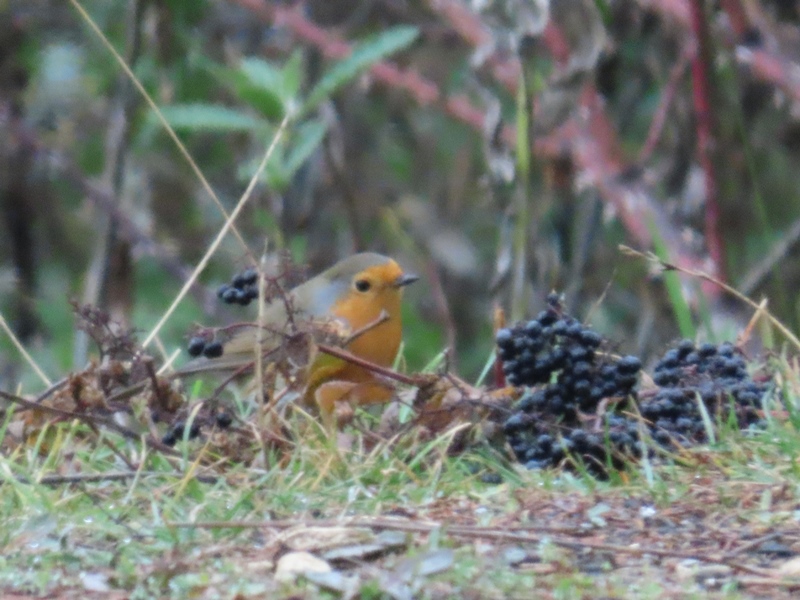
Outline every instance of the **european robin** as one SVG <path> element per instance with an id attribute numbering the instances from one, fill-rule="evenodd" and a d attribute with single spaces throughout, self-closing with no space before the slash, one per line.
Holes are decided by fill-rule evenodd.
<path id="1" fill-rule="evenodd" d="M 272 300 L 263 310 L 259 323 L 240 328 L 224 344 L 220 358 L 202 359 L 190 364 L 184 372 L 209 368 L 231 368 L 253 362 L 259 339 L 265 352 L 281 343 L 283 333 L 287 333 L 289 318 L 331 321 L 350 338 L 344 349 L 355 356 L 380 366 L 390 366 L 396 357 L 402 337 L 401 302 L 404 287 L 418 280 L 417 276 L 406 274 L 394 260 L 376 253 L 360 253 L 342 260 L 323 272 L 291 290 L 285 297 Z M 308 367 L 304 398 L 307 404 L 316 404 L 324 416 L 330 416 L 337 401 L 345 401 L 360 405 L 387 401 L 392 395 L 392 387 L 379 379 L 372 371 L 341 358 L 319 352 Z"/>

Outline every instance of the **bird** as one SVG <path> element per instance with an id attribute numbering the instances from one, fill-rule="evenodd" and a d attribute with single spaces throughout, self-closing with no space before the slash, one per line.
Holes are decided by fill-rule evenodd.
<path id="1" fill-rule="evenodd" d="M 221 343 L 221 355 L 199 358 L 178 369 L 177 375 L 220 370 L 232 370 L 254 364 L 260 341 L 264 363 L 269 361 L 270 351 L 279 347 L 293 324 L 308 322 L 319 323 L 329 332 L 331 324 L 345 341 L 343 349 L 357 358 L 381 367 L 390 367 L 395 360 L 402 338 L 401 301 L 405 287 L 418 280 L 418 276 L 404 272 L 395 260 L 375 252 L 365 252 L 349 256 L 288 292 L 269 301 L 263 308 L 258 320 L 233 329 L 230 337 Z M 305 385 L 302 397 L 305 404 L 320 411 L 324 420 L 329 421 L 337 403 L 345 401 L 357 405 L 387 402 L 392 397 L 393 387 L 370 369 L 342 357 L 316 352 L 306 370 Z"/>

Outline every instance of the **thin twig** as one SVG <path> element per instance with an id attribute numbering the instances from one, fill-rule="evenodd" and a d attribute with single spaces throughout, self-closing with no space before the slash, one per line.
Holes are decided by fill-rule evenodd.
<path id="1" fill-rule="evenodd" d="M 65 377 L 60 380 L 54 383 L 48 388 L 39 394 L 36 398 L 36 402 L 39 403 L 43 401 L 56 392 L 68 384 L 70 377 Z"/>
<path id="2" fill-rule="evenodd" d="M 164 399 L 161 391 L 161 387 L 159 384 L 156 373 L 153 367 L 153 362 L 151 357 L 144 357 L 143 361 L 146 372 L 152 385 L 154 395 L 161 406 L 165 405 Z"/>
<path id="3" fill-rule="evenodd" d="M 246 373 L 255 366 L 255 361 L 250 361 L 237 368 L 234 372 L 223 380 L 214 390 L 210 397 L 210 400 L 216 401 L 220 395 L 230 383 Z M 274 349 L 266 353 L 268 354 L 275 351 Z"/>
<path id="4" fill-rule="evenodd" d="M 419 386 L 424 382 L 417 378 L 399 373 L 389 368 L 381 366 L 356 356 L 349 352 L 340 348 L 323 344 L 319 344 L 318 349 L 322 352 L 363 368 L 388 378 L 410 386 Z"/>
<path id="5" fill-rule="evenodd" d="M 654 556 L 695 560 L 707 563 L 724 564 L 734 569 L 765 577 L 772 576 L 772 571 L 735 562 L 727 561 L 724 556 L 714 555 L 702 551 L 688 552 L 643 546 L 627 546 L 618 544 L 602 543 L 562 537 L 552 537 L 553 533 L 561 534 L 561 530 L 556 531 L 546 526 L 530 526 L 527 532 L 502 530 L 495 527 L 467 526 L 451 525 L 440 522 L 424 522 L 378 517 L 358 517 L 345 519 L 309 520 L 293 519 L 277 521 L 228 521 L 183 523 L 168 523 L 169 528 L 201 528 L 205 529 L 236 528 L 286 529 L 294 527 L 359 527 L 428 533 L 439 530 L 450 536 L 477 539 L 490 539 L 510 542 L 539 544 L 545 542 L 558 546 L 575 550 L 589 550 L 636 556 Z"/>
<path id="6" fill-rule="evenodd" d="M 39 404 L 69 383 L 71 377 L 65 377 L 56 382 L 39 394 L 33 402 Z M 24 407 L 16 410 L 19 412 L 30 410 L 29 408 Z M 0 409 L 0 414 L 3 414 L 4 410 Z"/>
<path id="7" fill-rule="evenodd" d="M 788 260 L 790 252 L 800 243 L 800 220 L 796 220 L 781 236 L 772 247 L 755 266 L 748 270 L 747 274 L 741 279 L 739 286 L 744 294 L 752 294 L 775 270 L 781 261 Z"/>
<path id="8" fill-rule="evenodd" d="M 649 252 L 643 253 L 621 244 L 619 248 L 623 255 L 644 259 L 650 262 L 657 264 L 663 269 L 669 271 L 676 271 L 694 277 L 698 278 L 718 286 L 731 295 L 743 302 L 747 304 L 756 311 L 763 310 L 760 305 L 729 285 L 718 279 L 702 271 L 682 267 L 675 264 L 663 261 L 654 254 Z M 780 321 L 776 318 L 768 311 L 764 311 L 764 314 L 771 324 L 777 328 L 796 348 L 800 349 L 800 340 Z"/>
<path id="9" fill-rule="evenodd" d="M 17 480 L 21 483 L 29 484 L 33 483 L 45 485 L 59 485 L 92 482 L 123 481 L 135 478 L 138 475 L 142 476 L 165 477 L 184 477 L 185 475 L 181 473 L 149 472 L 123 471 L 125 472 L 91 473 L 84 473 L 69 475 L 47 475 L 36 479 L 32 479 L 24 477 L 18 477 Z M 193 478 L 202 483 L 215 483 L 220 479 L 216 476 L 194 475 Z M 0 486 L 6 481 L 0 480 Z"/>
<path id="10" fill-rule="evenodd" d="M 19 340 L 2 315 L 0 313 L 0 327 L 8 336 L 12 343 L 25 360 L 44 383 L 45 385 L 50 386 L 52 385 L 51 381 L 30 355 Z"/>
<path id="11" fill-rule="evenodd" d="M 800 581 L 793 579 L 783 579 L 777 578 L 773 575 L 768 574 L 763 576 L 745 577 L 737 579 L 736 583 L 742 586 L 755 587 L 766 587 L 779 588 L 800 589 Z"/>
<path id="12" fill-rule="evenodd" d="M 764 543 L 781 537 L 781 532 L 773 532 L 757 538 L 725 554 L 723 558 L 731 559 L 751 550 L 752 549 L 763 544 Z"/>
<path id="13" fill-rule="evenodd" d="M 142 441 L 149 446 L 171 456 L 182 456 L 179 452 L 150 436 L 141 435 L 117 423 L 113 419 L 104 417 L 66 410 L 34 402 L 4 391 L 0 390 L 0 397 L 32 410 L 37 410 L 54 415 L 61 418 L 72 419 L 77 419 L 90 425 L 101 425 L 109 428 L 129 439 L 137 441 Z"/>
<path id="14" fill-rule="evenodd" d="M 354 341 L 369 331 L 386 322 L 391 318 L 385 310 L 382 310 L 378 317 L 352 333 L 342 342 L 342 347 L 345 348 Z"/>
<path id="15" fill-rule="evenodd" d="M 103 443 L 107 447 L 133 471 L 137 471 L 137 466 L 114 444 L 106 437 L 101 437 L 101 433 L 99 429 L 96 425 L 92 424 L 90 426 L 93 431 Z"/>

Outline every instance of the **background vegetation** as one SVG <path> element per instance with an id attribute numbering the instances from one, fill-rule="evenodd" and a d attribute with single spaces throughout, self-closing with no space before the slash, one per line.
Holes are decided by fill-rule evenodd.
<path id="1" fill-rule="evenodd" d="M 623 351 L 652 358 L 677 336 L 732 340 L 746 328 L 753 311 L 700 278 L 680 278 L 619 253 L 619 244 L 654 252 L 670 263 L 717 277 L 754 298 L 769 297 L 769 310 L 795 332 L 800 324 L 798 252 L 800 197 L 795 175 L 800 159 L 800 86 L 794 72 L 800 59 L 800 11 L 792 1 L 684 0 L 403 0 L 270 2 L 265 0 L 0 1 L 0 313 L 40 367 L 53 379 L 85 365 L 93 350 L 84 334 L 75 331 L 69 298 L 106 308 L 118 320 L 150 333 L 189 278 L 244 192 L 271 142 L 278 144 L 230 232 L 159 334 L 155 352 L 166 356 L 184 346 L 192 323 L 221 324 L 239 317 L 216 302 L 215 287 L 264 254 L 268 265 L 283 248 L 312 273 L 353 252 L 368 249 L 387 253 L 423 277 L 408 293 L 404 356 L 409 371 L 417 371 L 449 347 L 452 370 L 474 382 L 490 357 L 496 306 L 511 320 L 537 313 L 550 289 L 564 290 L 569 311 L 590 321 Z M 471 476 L 471 500 L 495 497 L 474 475 L 477 463 L 447 462 L 441 446 L 433 470 L 397 467 L 410 457 L 373 457 L 359 470 L 347 461 L 336 474 L 318 462 L 325 449 L 322 441 L 279 476 L 272 472 L 258 481 L 285 491 L 266 502 L 243 495 L 230 480 L 209 496 L 187 481 L 153 488 L 171 498 L 166 520 L 188 521 L 192 507 L 212 505 L 208 520 L 287 509 L 294 474 L 314 472 L 317 478 L 306 490 L 309 510 L 379 512 L 388 506 L 369 484 L 390 472 L 403 481 L 393 491 L 421 504 L 454 492 Z M 727 477 L 751 479 L 760 471 L 767 485 L 788 485 L 788 503 L 798 483 L 775 464 L 795 442 L 784 430 L 761 455 L 721 443 L 732 463 L 708 476 L 712 488 Z M 180 594 L 209 583 L 190 580 L 172 588 L 175 572 L 152 571 L 97 540 L 99 525 L 87 537 L 99 563 L 122 561 L 114 586 L 146 594 Z M 8 494 L 7 508 L 20 501 L 37 516 L 68 505 L 78 519 L 98 505 L 98 495 L 80 500 L 43 487 L 30 492 L 21 484 Z M 42 384 L 5 334 L 0 337 L 0 389 L 33 392 Z M 642 504 L 688 502 L 689 481 L 671 471 L 645 481 Z M 159 529 L 153 558 L 209 538 Z M 44 464 L 30 451 L 28 468 L 58 464 L 68 445 L 61 438 Z M 596 484 L 546 478 L 548 487 L 594 493 Z M 776 346 L 768 331 L 746 339 L 748 352 Z M 113 464 L 114 456 L 85 448 L 85 465 Z M 492 589 L 491 569 L 476 568 L 463 576 Z M 344 476 L 363 482 L 353 501 L 337 483 Z M 590 594 L 593 586 L 571 572 L 568 586 Z M 626 577 L 608 582 L 609 595 L 631 587 Z M 128 535 L 119 517 L 108 517 L 115 536 Z M 137 499 L 134 521 L 147 515 L 145 496 Z M 53 582 L 32 578 L 25 584 L 46 591 Z M 507 584 L 529 590 L 530 573 Z M 499 503 L 512 503 L 513 491 L 503 489 Z M 534 502 L 517 495 L 516 510 Z M 435 539 L 427 549 L 439 561 Z"/>
<path id="2" fill-rule="evenodd" d="M 492 305 L 509 307 L 519 230 L 524 228 L 526 303 L 516 313 L 536 311 L 551 288 L 567 291 L 567 304 L 581 316 L 606 292 L 591 319 L 625 349 L 648 355 L 679 334 L 659 276 L 621 258 L 616 244 L 660 249 L 670 261 L 718 274 L 753 296 L 768 295 L 773 311 L 794 327 L 798 318 L 794 261 L 798 208 L 796 185 L 796 89 L 790 76 L 798 16 L 782 2 L 729 3 L 694 14 L 688 1 L 557 2 L 520 2 L 209 2 L 86 2 L 85 8 L 159 105 L 223 205 L 231 211 L 283 116 L 292 115 L 279 149 L 236 224 L 253 255 L 284 246 L 313 272 L 356 250 L 375 249 L 395 256 L 426 279 L 411 295 L 407 340 L 410 365 L 419 367 L 445 346 L 455 345 L 458 369 L 473 377 L 488 354 Z M 112 308 L 114 314 L 148 331 L 225 221 L 206 188 L 111 53 L 69 2 L 4 2 L 2 24 L 3 178 L 3 314 L 51 373 L 84 361 L 87 350 L 71 336 L 66 296 Z M 230 234 L 163 334 L 173 348 L 193 320 L 220 318 L 208 291 L 250 260 L 240 241 Z M 744 317 L 711 287 L 699 297 L 687 282 L 683 293 L 710 336 L 732 336 Z M 522 121 L 517 91 L 522 80 L 537 111 Z M 519 124 L 527 126 L 532 155 L 516 153 Z M 14 382 L 16 358 L 4 338 L 3 369 Z M 365 48 L 360 61 L 340 62 L 353 48 Z M 698 54 L 694 29 L 700 27 L 703 53 Z"/>

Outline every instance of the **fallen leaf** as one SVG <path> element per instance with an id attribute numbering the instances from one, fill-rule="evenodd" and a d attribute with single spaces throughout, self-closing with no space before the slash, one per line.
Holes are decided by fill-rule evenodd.
<path id="1" fill-rule="evenodd" d="M 431 551 L 417 556 L 406 558 L 395 568 L 394 572 L 403 579 L 409 581 L 416 576 L 426 576 L 444 571 L 450 568 L 454 561 L 454 552 L 450 549 L 438 549 L 440 550 Z"/>
<path id="2" fill-rule="evenodd" d="M 720 564 L 704 564 L 697 560 L 693 559 L 687 559 L 677 564 L 675 568 L 676 575 L 683 580 L 693 580 L 697 583 L 706 587 L 715 588 L 719 587 L 727 581 L 731 576 L 733 572 L 732 568 L 726 565 Z"/>
<path id="3" fill-rule="evenodd" d="M 285 531 L 279 541 L 289 549 L 293 551 L 319 551 L 349 545 L 371 542 L 375 537 L 373 532 L 368 528 L 345 527 L 315 527 L 299 526 Z"/>
<path id="4" fill-rule="evenodd" d="M 335 548 L 328 551 L 323 554 L 323 558 L 330 561 L 341 560 L 345 560 L 368 559 L 384 553 L 392 549 L 405 547 L 407 543 L 406 535 L 402 532 L 396 531 L 385 531 L 375 537 L 372 541 L 365 543 Z"/>
<path id="5" fill-rule="evenodd" d="M 781 564 L 776 570 L 779 576 L 786 577 L 800 577 L 800 557 L 795 557 Z"/>
<path id="6" fill-rule="evenodd" d="M 355 596 L 359 590 L 360 584 L 360 577 L 356 574 L 346 575 L 340 571 L 329 571 L 327 572 L 308 572 L 303 575 L 307 580 L 322 588 L 339 593 L 345 598 L 351 598 Z"/>
<path id="7" fill-rule="evenodd" d="M 331 566 L 325 561 L 315 556 L 308 552 L 301 551 L 299 552 L 290 552 L 282 556 L 278 561 L 274 578 L 278 581 L 290 581 L 301 575 L 305 576 L 311 573 L 324 573 L 332 571 Z"/>
<path id="8" fill-rule="evenodd" d="M 503 549 L 503 558 L 506 563 L 510 565 L 516 565 L 525 561 L 528 557 L 528 552 L 520 546 L 514 546 Z"/>
<path id="9" fill-rule="evenodd" d="M 108 576 L 104 573 L 95 572 L 93 573 L 88 573 L 82 572 L 79 577 L 84 588 L 88 591 L 105 593 L 110 591 L 111 589 L 108 583 Z"/>

